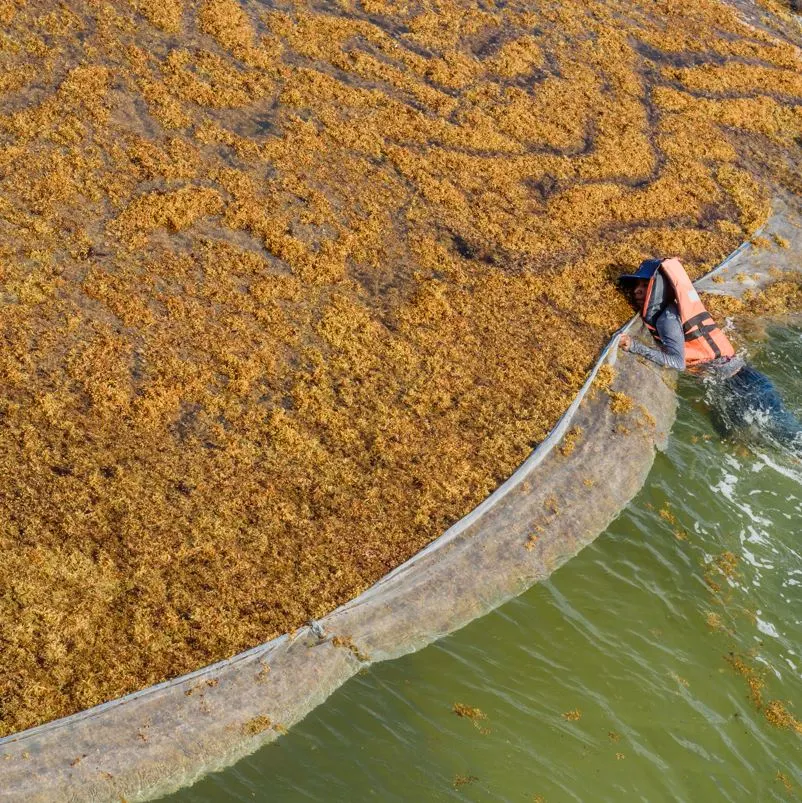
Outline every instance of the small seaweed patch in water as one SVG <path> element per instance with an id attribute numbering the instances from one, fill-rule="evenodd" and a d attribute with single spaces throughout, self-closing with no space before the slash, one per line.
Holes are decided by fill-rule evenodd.
<path id="1" fill-rule="evenodd" d="M 453 787 L 456 789 L 462 788 L 461 787 L 472 783 L 479 780 L 478 776 L 470 775 L 464 775 L 456 774 L 453 780 Z"/>
<path id="2" fill-rule="evenodd" d="M 765 680 L 762 672 L 757 670 L 746 662 L 742 656 L 732 653 L 730 653 L 725 659 L 737 673 L 744 677 L 749 687 L 749 699 L 758 711 L 763 706 L 763 689 L 765 686 Z"/>
<path id="3" fill-rule="evenodd" d="M 487 719 L 487 716 L 480 708 L 468 706 L 461 703 L 454 703 L 452 710 L 458 717 L 469 719 L 478 730 L 484 735 L 490 734 L 490 729 L 480 726 L 480 722 Z"/>
<path id="4" fill-rule="evenodd" d="M 669 509 L 667 503 L 658 511 L 660 517 L 664 520 L 673 525 L 677 524 L 677 520 L 673 513 Z"/>
<path id="5" fill-rule="evenodd" d="M 748 619 L 753 625 L 757 625 L 758 617 L 756 611 L 750 609 L 742 606 L 740 610 L 744 617 Z"/>
<path id="6" fill-rule="evenodd" d="M 469 719 L 473 721 L 482 720 L 486 719 L 486 714 L 480 709 L 476 707 L 472 707 L 461 703 L 454 703 L 453 708 L 453 713 L 460 717 Z"/>
<path id="7" fill-rule="evenodd" d="M 776 780 L 782 783 L 784 788 L 786 792 L 791 793 L 795 790 L 789 779 L 784 773 L 778 770 L 775 777 Z"/>
<path id="8" fill-rule="evenodd" d="M 576 708 L 562 714 L 563 718 L 568 721 L 577 721 L 581 719 L 582 715 L 580 709 Z"/>
<path id="9" fill-rule="evenodd" d="M 718 595 L 721 591 L 721 587 L 717 579 L 722 576 L 733 582 L 740 576 L 737 570 L 740 558 L 732 552 L 727 550 L 706 563 L 704 569 L 704 581 L 712 592 Z"/>
<path id="10" fill-rule="evenodd" d="M 773 700 L 766 704 L 764 711 L 765 717 L 769 723 L 776 727 L 783 729 L 790 729 L 802 735 L 802 723 L 798 720 L 788 711 L 783 702 L 777 700 Z"/>
<path id="11" fill-rule="evenodd" d="M 731 551 L 728 550 L 723 552 L 713 560 L 713 564 L 722 574 L 730 579 L 738 578 L 738 573 L 737 569 L 740 558 Z"/>

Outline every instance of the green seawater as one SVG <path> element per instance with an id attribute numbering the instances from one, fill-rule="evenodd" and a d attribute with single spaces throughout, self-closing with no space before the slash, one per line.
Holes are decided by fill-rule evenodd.
<path id="1" fill-rule="evenodd" d="M 711 426 L 698 382 L 682 377 L 680 411 L 666 452 L 658 455 L 646 485 L 603 535 L 545 583 L 417 654 L 368 668 L 340 689 L 285 736 L 232 767 L 168 798 L 173 803 L 217 803 L 221 801 L 548 801 L 781 801 L 802 799 L 802 734 L 768 721 L 766 711 L 783 710 L 802 721 L 802 467 L 790 454 L 770 444 L 722 441 Z M 749 361 L 772 378 L 789 408 L 802 415 L 802 324 L 768 325 L 766 338 L 748 345 Z M 474 720 L 454 714 L 455 703 L 479 709 L 484 718 Z M 751 693 L 744 670 L 760 688 Z"/>

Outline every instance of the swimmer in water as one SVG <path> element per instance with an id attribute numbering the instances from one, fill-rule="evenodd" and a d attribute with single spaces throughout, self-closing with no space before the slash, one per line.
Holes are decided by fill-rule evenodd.
<path id="1" fill-rule="evenodd" d="M 624 288 L 630 291 L 633 303 L 656 343 L 656 348 L 645 345 L 625 334 L 621 336 L 619 345 L 623 350 L 640 355 L 662 366 L 702 375 L 710 381 L 712 392 L 710 398 L 713 423 L 724 436 L 746 430 L 756 424 L 773 439 L 802 455 L 802 427 L 793 414 L 786 410 L 779 395 L 768 377 L 748 365 L 735 351 L 727 338 L 704 307 L 679 259 L 645 260 L 635 273 L 622 276 L 619 281 Z"/>

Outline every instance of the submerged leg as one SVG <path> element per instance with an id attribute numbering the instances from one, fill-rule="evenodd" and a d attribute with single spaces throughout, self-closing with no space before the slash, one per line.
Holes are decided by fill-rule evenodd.
<path id="1" fill-rule="evenodd" d="M 799 450 L 802 442 L 802 425 L 792 413 L 786 409 L 778 392 L 769 378 L 750 366 L 746 366 L 736 374 L 725 381 L 717 404 L 714 405 L 714 424 L 716 416 L 724 419 L 724 426 L 729 431 L 746 427 L 755 427 L 783 445 L 793 447 L 795 451 Z"/>

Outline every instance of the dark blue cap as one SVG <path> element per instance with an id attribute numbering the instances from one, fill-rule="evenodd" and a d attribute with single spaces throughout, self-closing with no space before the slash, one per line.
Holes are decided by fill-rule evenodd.
<path id="1" fill-rule="evenodd" d="M 632 274 L 623 275 L 619 277 L 619 282 L 633 281 L 643 279 L 650 280 L 662 263 L 662 259 L 650 259 L 642 262 L 636 272 Z"/>

